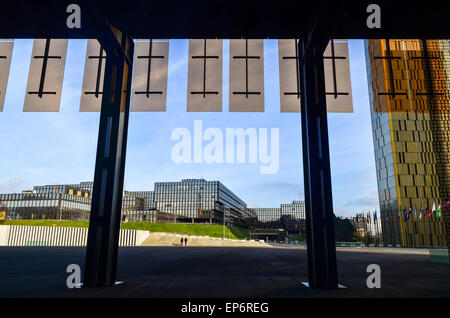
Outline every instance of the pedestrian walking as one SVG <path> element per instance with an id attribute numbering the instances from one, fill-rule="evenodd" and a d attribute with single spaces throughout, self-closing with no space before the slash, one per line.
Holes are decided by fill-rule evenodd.
<path id="1" fill-rule="evenodd" d="M 188 241 L 187 237 L 184 238 L 185 246 L 187 246 L 187 241 Z"/>
<path id="2" fill-rule="evenodd" d="M 181 238 L 180 242 L 180 246 L 183 246 L 183 238 Z"/>

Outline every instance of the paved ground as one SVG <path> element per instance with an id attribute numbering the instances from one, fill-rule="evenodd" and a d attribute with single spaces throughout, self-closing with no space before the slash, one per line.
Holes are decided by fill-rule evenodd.
<path id="1" fill-rule="evenodd" d="M 210 247 L 139 247 L 121 248 L 119 254 L 119 268 L 118 279 L 125 282 L 113 288 L 85 288 L 69 290 L 66 286 L 66 266 L 73 263 L 84 266 L 84 248 L 50 247 L 0 247 L 0 297 L 194 297 L 450 297 L 450 265 L 430 263 L 427 255 L 410 253 L 372 253 L 373 249 L 366 252 L 360 249 L 354 251 L 338 250 L 338 266 L 340 282 L 347 289 L 331 290 L 313 290 L 302 286 L 301 282 L 307 280 L 306 253 L 305 249 L 291 248 Z M 381 265 L 381 289 L 371 290 L 366 287 L 366 266 L 373 263 Z"/>
<path id="2" fill-rule="evenodd" d="M 183 238 L 188 238 L 188 246 L 203 246 L 226 247 L 224 246 L 233 247 L 243 246 L 250 247 L 256 247 L 271 246 L 263 241 L 255 240 L 249 240 L 227 239 L 217 238 L 206 236 L 200 236 L 177 234 L 173 233 L 157 232 L 151 232 L 148 236 L 140 246 L 181 246 L 180 239 Z"/>

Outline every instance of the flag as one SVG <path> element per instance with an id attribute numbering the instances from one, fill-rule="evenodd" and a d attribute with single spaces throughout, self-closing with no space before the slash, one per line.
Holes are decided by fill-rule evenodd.
<path id="1" fill-rule="evenodd" d="M 434 201 L 432 209 L 429 214 L 430 217 L 435 211 L 436 213 L 436 208 L 435 201 Z"/>
<path id="2" fill-rule="evenodd" d="M 358 223 L 358 213 L 356 216 L 356 223 Z"/>
<path id="3" fill-rule="evenodd" d="M 404 221 L 407 221 L 408 217 L 408 215 L 406 209 L 404 211 Z"/>
<path id="4" fill-rule="evenodd" d="M 398 220 L 400 223 L 401 220 L 401 216 L 402 212 L 400 209 L 398 216 Z"/>
<path id="5" fill-rule="evenodd" d="M 415 205 L 415 217 L 416 221 L 418 217 L 417 211 L 417 207 Z"/>
<path id="6" fill-rule="evenodd" d="M 423 214 L 423 203 L 421 203 L 420 217 L 418 218 L 422 219 L 424 215 Z"/>
<path id="7" fill-rule="evenodd" d="M 439 205 L 436 212 L 437 217 L 440 218 L 441 216 L 441 201 L 439 201 Z"/>
<path id="8" fill-rule="evenodd" d="M 374 222 L 378 221 L 377 220 L 377 213 L 375 209 L 374 216 Z"/>

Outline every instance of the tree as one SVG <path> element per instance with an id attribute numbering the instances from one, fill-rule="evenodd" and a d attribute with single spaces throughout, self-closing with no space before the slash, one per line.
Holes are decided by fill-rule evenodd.
<path id="1" fill-rule="evenodd" d="M 349 219 L 343 219 L 339 217 L 334 216 L 335 230 L 335 238 L 337 242 L 348 242 L 353 241 L 355 230 Z"/>

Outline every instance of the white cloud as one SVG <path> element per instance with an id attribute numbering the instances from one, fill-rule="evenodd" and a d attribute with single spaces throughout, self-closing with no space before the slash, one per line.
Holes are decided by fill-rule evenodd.
<path id="1" fill-rule="evenodd" d="M 0 181 L 0 193 L 11 193 L 20 192 L 22 191 L 21 187 L 23 183 L 23 180 L 19 177 L 14 177 L 4 181 Z"/>

